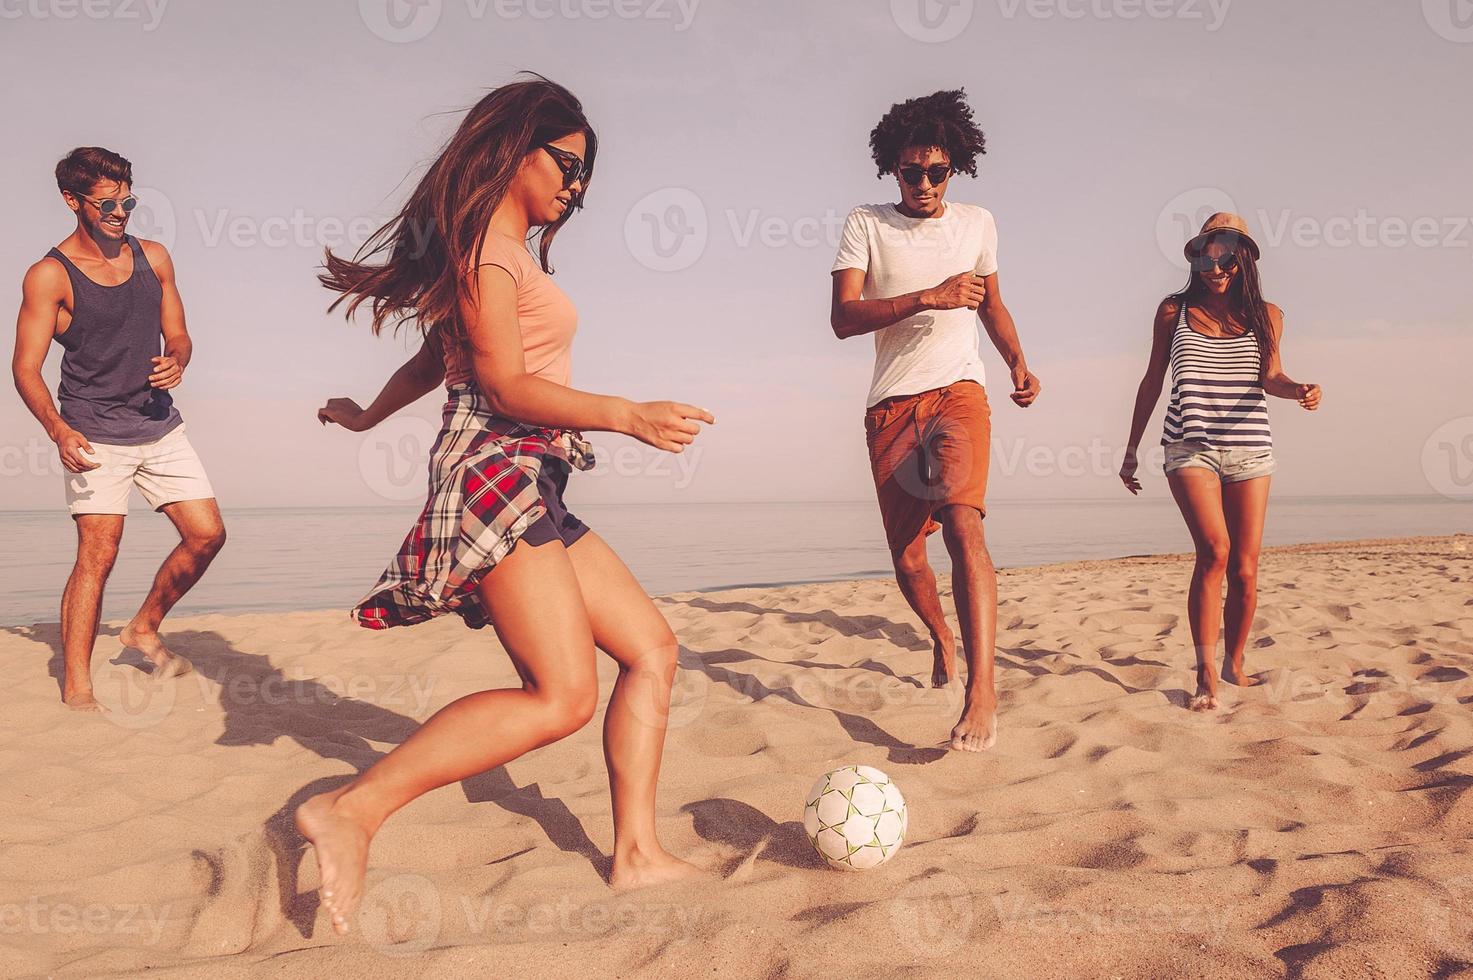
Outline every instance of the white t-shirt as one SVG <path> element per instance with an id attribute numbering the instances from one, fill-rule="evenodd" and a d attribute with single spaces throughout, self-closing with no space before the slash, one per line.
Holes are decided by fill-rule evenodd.
<path id="1" fill-rule="evenodd" d="M 867 272 L 861 294 L 864 299 L 891 298 L 935 286 L 951 276 L 969 270 L 984 276 L 996 273 L 997 234 L 993 214 L 979 206 L 946 201 L 940 217 L 919 219 L 902 215 L 894 204 L 861 205 L 848 214 L 832 272 L 853 267 Z M 876 359 L 867 408 L 891 396 L 914 394 L 969 379 L 985 384 L 977 312 L 965 308 L 923 311 L 874 332 Z"/>

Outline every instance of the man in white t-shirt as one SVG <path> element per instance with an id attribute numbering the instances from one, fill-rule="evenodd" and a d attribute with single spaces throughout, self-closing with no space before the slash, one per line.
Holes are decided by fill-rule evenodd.
<path id="1" fill-rule="evenodd" d="M 945 619 L 926 549 L 926 536 L 940 529 L 953 564 L 953 590 L 968 668 L 965 706 L 949 740 L 953 750 L 981 751 L 994 745 L 997 730 L 994 679 L 996 579 L 983 531 L 991 420 L 977 325 L 978 317 L 1011 372 L 1013 402 L 1025 408 L 1040 394 L 1039 380 L 1028 370 L 1011 316 L 1001 300 L 997 275 L 997 235 L 992 213 L 978 206 L 944 201 L 951 173 L 976 174 L 976 158 L 985 151 L 985 140 L 960 89 L 895 104 L 871 134 L 870 143 L 880 176 L 892 175 L 899 184 L 901 203 L 859 206 L 848 216 L 833 269 L 832 328 L 840 340 L 872 333 L 877 357 L 865 415 L 866 437 L 883 521 L 900 589 L 930 631 L 935 647 L 932 685 L 943 688 L 956 679 L 955 639 Z"/>

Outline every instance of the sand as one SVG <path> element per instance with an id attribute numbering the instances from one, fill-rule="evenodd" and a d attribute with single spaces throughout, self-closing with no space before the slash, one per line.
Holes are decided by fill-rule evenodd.
<path id="1" fill-rule="evenodd" d="M 106 624 L 95 663 L 100 697 L 117 707 L 108 718 L 74 716 L 59 707 L 56 624 L 0 631 L 0 653 L 11 681 L 0 728 L 0 974 L 198 976 L 570 976 L 1445 976 L 1473 968 L 1473 716 L 1473 538 L 1462 536 L 1288 547 L 1264 552 L 1249 669 L 1266 682 L 1253 690 L 1225 687 L 1224 708 L 1211 716 L 1184 711 L 1192 660 L 1184 606 L 1190 558 L 1155 556 L 1004 571 L 1000 577 L 1000 744 L 980 757 L 942 749 L 956 704 L 926 687 L 930 646 L 890 580 L 674 595 L 658 600 L 684 645 L 660 800 L 660 832 L 669 849 L 711 869 L 710 879 L 620 896 L 605 886 L 611 830 L 598 724 L 501 769 L 430 794 L 394 816 L 374 844 L 368 897 L 355 936 L 335 938 L 315 898 L 316 866 L 284 818 L 300 800 L 371 764 L 438 707 L 467 692 L 515 680 L 493 635 L 450 620 L 376 634 L 356 628 L 342 612 L 180 617 L 165 636 L 199 667 L 198 676 L 155 684 L 117 650 L 117 623 Z M 863 874 L 825 869 L 801 833 L 802 794 L 822 771 L 848 762 L 875 765 L 896 780 L 910 804 L 909 839 L 890 864 Z"/>

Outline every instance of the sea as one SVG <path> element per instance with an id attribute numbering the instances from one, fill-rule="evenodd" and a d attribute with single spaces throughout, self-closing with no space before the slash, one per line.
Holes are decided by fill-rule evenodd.
<path id="1" fill-rule="evenodd" d="M 874 501 L 576 505 L 571 508 L 611 544 L 651 594 L 885 577 L 893 575 Z M 416 516 L 414 506 L 328 509 L 241 508 L 227 511 L 228 544 L 203 579 L 177 606 L 174 615 L 348 609 L 374 585 Z M 995 565 L 1008 568 L 1078 560 L 1189 551 L 1192 545 L 1184 522 L 1170 499 L 1129 498 L 1121 500 L 990 500 L 985 527 Z M 1272 499 L 1264 534 L 1267 546 L 1348 539 L 1473 533 L 1473 503 L 1436 496 L 1381 496 L 1297 497 L 1282 495 Z M 0 535 L 6 558 L 0 569 L 0 627 L 57 621 L 60 596 L 75 556 L 75 530 L 65 511 L 0 511 Z M 130 618 L 144 596 L 160 562 L 178 538 L 165 516 L 139 509 L 129 514 L 119 557 L 108 584 L 102 614 L 105 620 Z M 943 573 L 950 567 L 939 533 L 929 543 L 934 566 Z"/>

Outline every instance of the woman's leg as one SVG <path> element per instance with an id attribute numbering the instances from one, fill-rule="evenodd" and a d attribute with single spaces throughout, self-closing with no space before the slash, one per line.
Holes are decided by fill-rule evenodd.
<path id="1" fill-rule="evenodd" d="M 1267 506 L 1271 477 L 1266 476 L 1222 485 L 1222 494 L 1224 515 L 1231 541 L 1231 549 L 1227 573 L 1228 585 L 1224 616 L 1224 677 L 1228 682 L 1243 686 L 1254 686 L 1260 682 L 1243 673 L 1243 656 L 1256 609 L 1258 563 Z"/>
<path id="2" fill-rule="evenodd" d="M 1178 469 L 1167 476 L 1173 495 L 1190 530 L 1196 550 L 1196 559 L 1189 594 L 1189 618 L 1196 658 L 1197 688 L 1188 705 L 1194 712 L 1217 708 L 1217 673 L 1214 661 L 1222 619 L 1222 587 L 1230 553 L 1230 540 L 1224 516 L 1220 481 L 1214 471 L 1193 466 Z"/>
<path id="3" fill-rule="evenodd" d="M 593 637 L 572 563 L 560 542 L 541 546 L 519 545 L 483 578 L 479 592 L 499 636 L 523 681 L 523 687 L 470 694 L 441 709 L 407 740 L 344 788 L 309 799 L 297 810 L 296 825 L 316 850 L 321 876 L 321 893 L 337 932 L 346 933 L 361 896 L 369 843 L 383 821 L 393 812 L 428 791 L 502 765 L 532 749 L 557 740 L 579 729 L 590 720 L 598 704 Z"/>
<path id="4" fill-rule="evenodd" d="M 567 548 L 583 594 L 595 644 L 618 662 L 619 672 L 606 713 L 604 729 L 604 751 L 609 774 L 614 824 L 614 849 L 611 885 L 617 889 L 634 888 L 696 873 L 697 869 L 667 853 L 657 839 L 655 820 L 656 792 L 678 653 L 677 640 L 663 616 L 622 561 L 598 535 L 589 531 Z"/>

